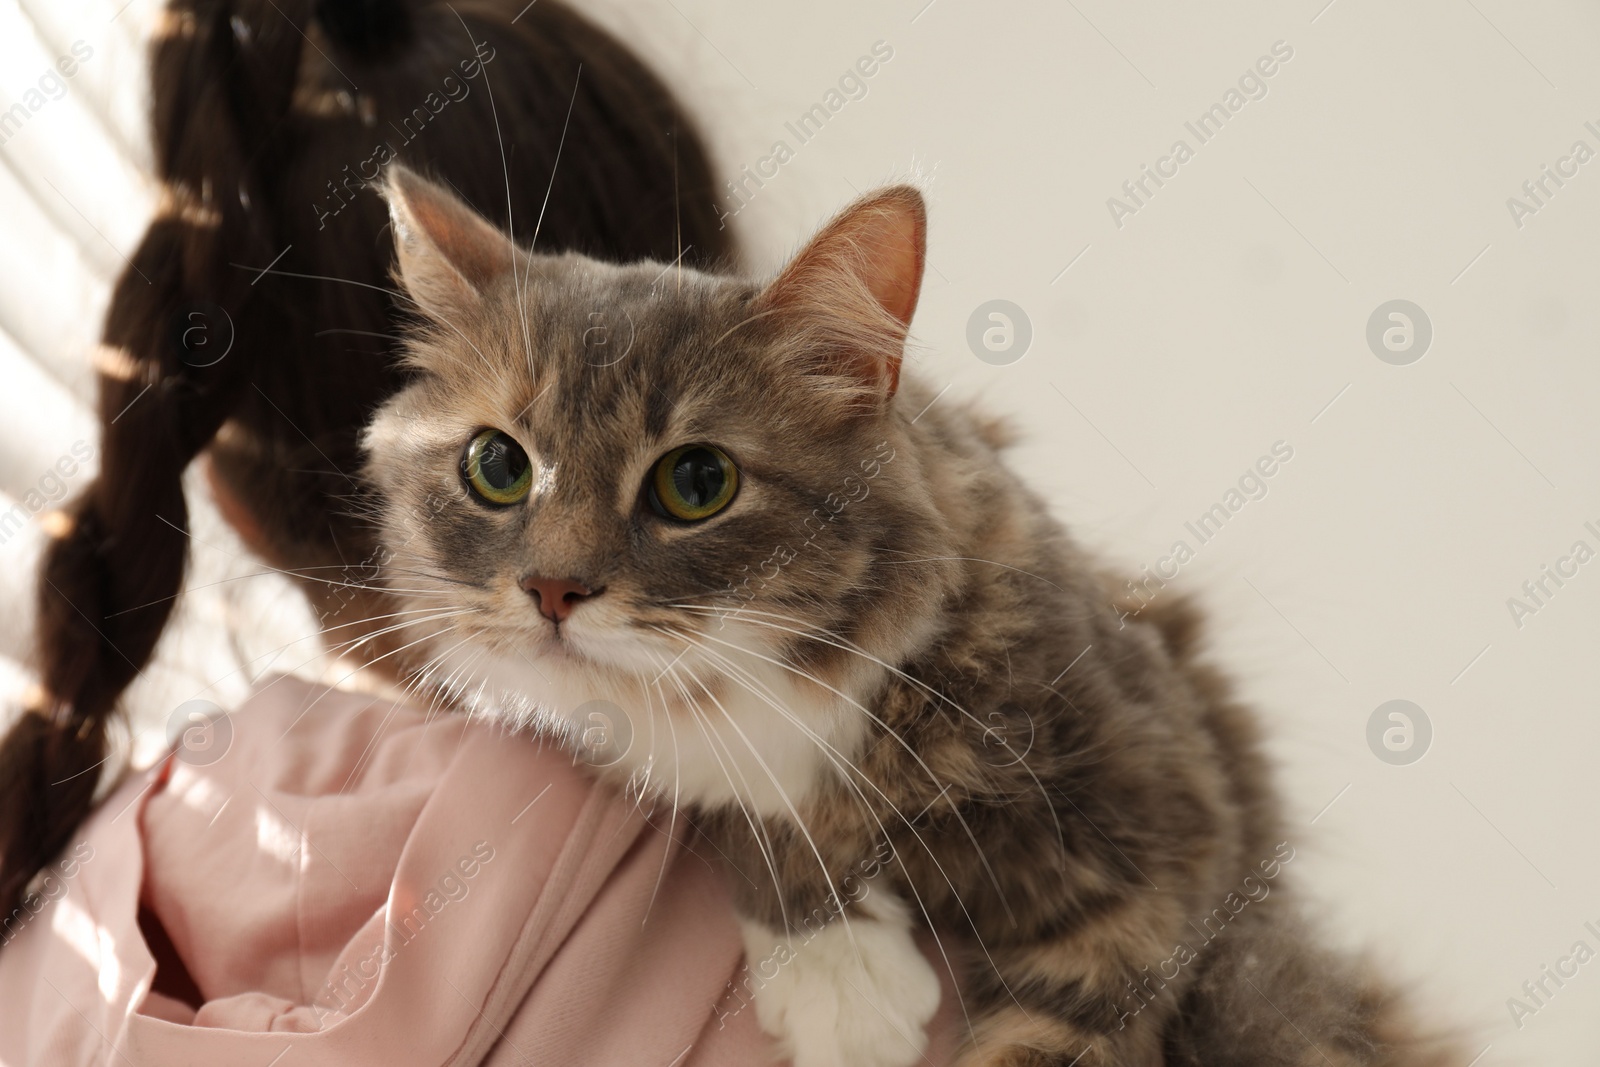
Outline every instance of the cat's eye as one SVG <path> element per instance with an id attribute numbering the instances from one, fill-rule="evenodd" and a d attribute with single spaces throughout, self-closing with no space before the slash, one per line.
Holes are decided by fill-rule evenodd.
<path id="1" fill-rule="evenodd" d="M 732 500 L 737 490 L 739 478 L 737 469 L 725 453 L 711 445 L 702 443 L 684 446 L 668 452 L 658 460 L 647 482 L 647 498 L 652 508 L 663 517 L 682 522 L 693 522 L 708 518 L 724 509 Z"/>
<path id="2" fill-rule="evenodd" d="M 495 429 L 485 429 L 471 439 L 462 457 L 461 470 L 463 479 L 474 494 L 487 503 L 502 506 L 516 504 L 528 495 L 532 481 L 532 463 L 524 450 L 510 435 Z"/>

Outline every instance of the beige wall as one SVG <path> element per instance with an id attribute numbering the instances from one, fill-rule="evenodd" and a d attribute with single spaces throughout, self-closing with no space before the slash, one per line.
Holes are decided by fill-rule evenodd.
<path id="1" fill-rule="evenodd" d="M 1368 947 L 1466 1027 L 1480 1065 L 1591 1063 L 1600 1032 L 1600 961 L 1588 964 L 1518 1030 L 1506 1002 L 1581 939 L 1600 952 L 1600 857 L 1595 846 L 1600 559 L 1585 565 L 1519 626 L 1506 602 L 1580 540 L 1599 553 L 1600 475 L 1595 470 L 1600 156 L 1584 165 L 1534 213 L 1514 219 L 1506 201 L 1582 142 L 1600 154 L 1599 8 L 1577 3 L 1327 1 L 1166 5 L 1111 2 L 768 2 L 611 0 L 614 24 L 635 27 L 706 118 L 728 179 L 785 140 L 795 152 L 737 219 L 767 265 L 857 189 L 903 174 L 923 174 L 933 197 L 931 271 L 915 326 L 921 374 L 1012 415 L 1029 437 L 1015 459 L 1081 537 L 1131 569 L 1158 563 L 1178 538 L 1198 549 L 1165 591 L 1197 594 L 1214 613 L 1213 648 L 1267 719 L 1291 818 L 1297 874 L 1339 939 Z M 1020 305 L 1034 329 L 1027 355 L 1008 366 L 981 363 L 965 341 L 969 315 L 995 297 Z M 1432 322 L 1431 347 L 1409 366 L 1380 361 L 1366 342 L 1368 317 L 1393 298 L 1414 301 Z M 1368 719 L 1390 699 L 1414 701 L 1434 730 L 1427 756 L 1407 766 L 1383 763 L 1366 742 Z M 894 57 L 804 146 L 786 128 L 881 39 Z M 1186 528 L 1280 440 L 1293 455 L 1203 548 Z M 1186 128 L 1280 40 L 1294 53 L 1204 145 Z M 1195 154 L 1118 227 L 1106 201 L 1183 138 Z"/>

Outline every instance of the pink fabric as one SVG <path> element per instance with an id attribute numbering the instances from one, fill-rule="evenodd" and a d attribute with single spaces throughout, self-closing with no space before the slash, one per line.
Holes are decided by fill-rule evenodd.
<path id="1" fill-rule="evenodd" d="M 206 767 L 173 760 L 123 787 L 107 801 L 46 882 L 47 905 L 7 926 L 14 939 L 0 955 L 0 1067 L 47 1065 L 350 1067 L 354 1065 L 644 1065 L 648 1067 L 767 1063 L 772 1055 L 752 1013 L 716 1010 L 741 960 L 739 938 L 721 879 L 710 866 L 651 826 L 624 800 L 592 787 L 566 756 L 527 738 L 371 698 L 278 677 L 229 718 L 235 736 L 224 757 Z M 199 1010 L 151 991 L 156 967 L 138 923 L 141 880 L 145 905 L 158 917 L 205 999 Z"/>
<path id="2" fill-rule="evenodd" d="M 601 1067 L 707 1067 L 772 1064 L 775 1057 L 754 1016 L 732 991 L 742 978 L 740 939 L 721 874 L 701 857 L 653 826 L 622 798 L 593 786 L 567 755 L 534 740 L 450 716 L 279 676 L 226 720 L 232 743 L 210 764 L 172 758 L 111 795 L 42 883 L 46 904 L 5 921 L 0 959 L 0 1067 L 402 1067 Z M 154 991 L 157 963 L 140 927 L 140 903 L 156 918 L 199 991 L 200 1008 Z M 957 1019 L 949 981 L 926 1066 L 948 1063 Z"/>

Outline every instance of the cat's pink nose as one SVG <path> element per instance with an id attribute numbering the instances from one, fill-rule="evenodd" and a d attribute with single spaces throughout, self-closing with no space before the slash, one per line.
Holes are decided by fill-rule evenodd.
<path id="1" fill-rule="evenodd" d="M 541 613 L 546 617 L 558 623 L 566 620 L 578 602 L 595 594 L 592 590 L 580 582 L 571 579 L 549 578 L 537 575 L 528 575 L 521 580 L 521 588 L 533 596 Z"/>

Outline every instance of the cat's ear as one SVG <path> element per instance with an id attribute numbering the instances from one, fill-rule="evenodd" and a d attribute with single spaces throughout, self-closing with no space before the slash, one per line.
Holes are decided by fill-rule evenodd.
<path id="1" fill-rule="evenodd" d="M 758 307 L 776 313 L 806 338 L 813 353 L 820 353 L 827 362 L 827 373 L 853 382 L 883 402 L 892 397 L 897 389 L 908 329 L 920 295 L 926 251 L 926 207 L 921 193 L 911 186 L 898 185 L 867 194 L 842 211 L 808 243 L 758 297 Z"/>
<path id="2" fill-rule="evenodd" d="M 511 271 L 516 250 L 508 239 L 449 190 L 396 163 L 387 168 L 382 192 L 390 207 L 400 278 L 405 289 L 427 314 L 448 322 L 477 303 L 492 283 Z"/>

